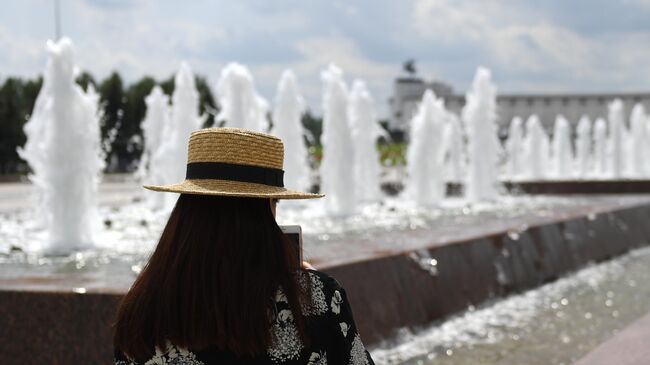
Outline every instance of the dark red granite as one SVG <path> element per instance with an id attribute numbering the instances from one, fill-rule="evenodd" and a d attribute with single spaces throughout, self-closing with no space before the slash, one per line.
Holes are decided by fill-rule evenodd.
<path id="1" fill-rule="evenodd" d="M 650 180 L 613 180 L 609 181 L 601 180 L 586 180 L 566 181 L 563 180 L 559 181 L 518 182 L 506 182 L 504 185 L 508 191 L 529 194 L 551 194 L 555 195 L 562 194 L 631 194 L 646 193 L 650 192 Z"/>
<path id="2" fill-rule="evenodd" d="M 367 261 L 330 267 L 323 270 L 334 276 L 347 288 L 364 339 L 370 343 L 379 341 L 403 326 L 416 326 L 439 320 L 450 314 L 480 303 L 488 299 L 526 290 L 551 281 L 592 261 L 603 261 L 650 242 L 650 206 L 643 206 L 602 214 L 595 217 L 580 217 L 533 227 L 521 233 L 516 240 L 504 233 L 433 247 L 427 250 L 429 255 L 437 261 L 437 275 L 433 276 L 421 268 L 407 254 L 383 257 Z"/>
<path id="3" fill-rule="evenodd" d="M 5 365 L 18 364 L 110 364 L 112 357 L 112 341 L 111 326 L 121 295 L 92 293 L 84 294 L 54 292 L 0 291 L 0 363 Z"/>
<path id="4" fill-rule="evenodd" d="M 633 194 L 650 193 L 650 180 L 546 180 L 544 181 L 509 181 L 503 182 L 503 186 L 511 193 L 533 194 L 561 195 L 572 194 Z M 384 183 L 381 187 L 384 192 L 391 196 L 395 196 L 404 189 L 402 183 L 394 182 L 396 183 Z M 461 183 L 447 183 L 446 188 L 446 196 L 461 196 L 465 186 Z"/>
<path id="5" fill-rule="evenodd" d="M 397 252 L 384 250 L 364 253 L 355 260 L 320 265 L 321 269 L 337 278 L 346 287 L 364 342 L 371 344 L 389 336 L 401 327 L 422 325 L 441 319 L 470 305 L 477 305 L 488 299 L 526 290 L 555 279 L 590 262 L 608 259 L 650 242 L 650 204 L 643 200 L 638 206 L 628 205 L 597 214 L 576 212 L 544 221 L 538 220 L 529 224 L 529 228 L 515 235 L 511 230 L 487 230 L 483 236 L 472 234 L 461 240 L 449 240 L 432 235 L 428 247 Z M 63 276 L 57 278 L 0 280 L 0 319 L 0 357 L 4 364 L 111 364 L 110 326 L 122 291 L 111 292 L 91 288 L 85 295 L 70 292 L 77 284 L 70 285 Z M 415 258 L 429 257 L 436 260 L 435 274 L 424 269 Z M 60 292 L 43 290 L 55 288 Z"/>

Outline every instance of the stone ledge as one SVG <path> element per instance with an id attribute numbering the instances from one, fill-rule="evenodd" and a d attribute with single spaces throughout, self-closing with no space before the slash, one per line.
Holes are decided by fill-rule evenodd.
<path id="1" fill-rule="evenodd" d="M 509 191 L 514 193 L 535 194 L 551 194 L 555 195 L 576 194 L 631 194 L 646 193 L 650 192 L 650 180 L 646 179 L 626 179 L 624 180 L 560 180 L 538 181 L 509 181 L 504 183 L 505 188 Z"/>
<path id="2" fill-rule="evenodd" d="M 338 279 L 347 290 L 362 337 L 370 345 L 392 335 L 401 327 L 423 325 L 442 319 L 471 305 L 477 305 L 489 299 L 527 290 L 556 279 L 590 262 L 606 260 L 650 243 L 650 205 L 645 201 L 642 205 L 611 207 L 609 212 L 573 214 L 554 221 L 536 222 L 523 232 L 491 231 L 483 236 L 472 236 L 462 240 L 439 242 L 434 233 L 429 246 L 341 264 L 322 267 L 324 271 Z M 4 364 L 38 364 L 47 363 L 110 364 L 112 357 L 110 328 L 123 290 L 115 292 L 91 290 L 84 294 L 45 289 L 66 287 L 60 283 L 31 283 L 5 282 L 0 290 L 0 353 Z"/>

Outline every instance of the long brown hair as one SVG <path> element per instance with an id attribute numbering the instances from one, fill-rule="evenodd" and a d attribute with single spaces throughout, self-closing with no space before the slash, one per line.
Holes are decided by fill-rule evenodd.
<path id="1" fill-rule="evenodd" d="M 216 348 L 231 351 L 241 357 L 250 357 L 261 354 L 269 347 L 274 295 L 279 286 L 283 288 L 289 302 L 301 336 L 305 341 L 304 322 L 300 309 L 303 292 L 296 277 L 300 269 L 296 252 L 284 237 L 272 213 L 268 199 L 183 195 L 178 199 L 154 252 L 122 302 L 118 312 L 114 338 L 114 348 L 137 361 L 145 361 L 154 354 L 154 347 L 164 348 L 167 340 L 177 346 L 194 349 Z"/>

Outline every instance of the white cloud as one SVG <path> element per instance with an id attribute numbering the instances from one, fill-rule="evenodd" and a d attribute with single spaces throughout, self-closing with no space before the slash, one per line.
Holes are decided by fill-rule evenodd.
<path id="1" fill-rule="evenodd" d="M 127 2 L 121 0 L 99 1 L 78 1 L 67 2 L 63 22 L 64 35 L 70 35 L 75 43 L 77 51 L 77 62 L 80 68 L 91 71 L 96 77 L 101 78 L 116 69 L 130 82 L 147 74 L 158 78 L 167 77 L 175 71 L 182 60 L 186 60 L 202 71 L 208 70 L 205 58 L 201 55 L 208 44 L 224 40 L 226 35 L 225 30 L 217 25 L 200 22 L 193 22 L 184 17 L 151 17 L 151 6 L 156 6 L 156 2 L 146 1 Z M 75 21 L 66 23 L 66 18 L 74 18 Z"/>
<path id="2" fill-rule="evenodd" d="M 0 75 L 32 75 L 36 74 L 44 67 L 45 53 L 45 42 L 36 41 L 36 40 L 18 35 L 11 32 L 0 25 Z"/>
<path id="3" fill-rule="evenodd" d="M 612 81 L 620 85 L 633 85 L 638 90 L 642 89 L 646 90 L 650 88 L 650 69 L 647 64 L 650 64 L 650 48 L 646 45 L 650 44 L 650 33 L 630 33 L 609 38 L 601 46 L 600 59 L 608 61 L 609 67 L 593 76 L 598 80 Z"/>
<path id="4" fill-rule="evenodd" d="M 623 0 L 623 4 L 627 4 L 639 6 L 641 7 L 650 8 L 650 0 Z"/>
<path id="5" fill-rule="evenodd" d="M 504 2 L 459 0 L 416 0 L 414 8 L 414 26 L 422 36 L 445 42 L 466 42 L 468 46 L 480 47 L 494 58 L 499 63 L 527 71 L 539 72 L 561 68 L 581 73 L 591 73 L 590 61 L 594 54 L 594 48 L 589 40 L 570 30 L 547 22 L 537 21 L 523 9 L 517 9 Z"/>
<path id="6" fill-rule="evenodd" d="M 304 39 L 298 42 L 296 46 L 297 50 L 303 55 L 305 60 L 301 65 L 305 68 L 314 71 L 323 67 L 330 63 L 335 63 L 351 74 L 360 76 L 371 79 L 379 77 L 384 77 L 390 74 L 394 74 L 394 67 L 377 62 L 370 59 L 363 55 L 357 44 L 350 39 L 342 36 L 336 36 L 332 37 L 315 37 Z"/>
<path id="7" fill-rule="evenodd" d="M 399 72 L 398 60 L 411 56 L 418 58 L 421 75 L 437 75 L 451 83 L 460 93 L 472 77 L 474 65 L 485 64 L 495 69 L 495 78 L 501 90 L 516 91 L 570 91 L 647 90 L 650 84 L 650 33 L 641 25 L 621 25 L 622 21 L 608 22 L 596 8 L 585 5 L 540 7 L 535 1 L 471 0 L 411 0 L 404 7 L 389 5 L 388 0 L 376 2 L 325 1 L 304 5 L 258 2 L 199 3 L 150 0 L 71 0 L 62 2 L 63 31 L 76 43 L 77 64 L 100 79 L 116 69 L 130 82 L 147 74 L 159 78 L 168 77 L 177 69 L 181 60 L 187 60 L 195 71 L 215 81 L 221 66 L 231 60 L 250 65 L 260 90 L 268 100 L 273 100 L 277 81 L 285 67 L 294 69 L 311 108 L 319 111 L 321 94 L 320 70 L 332 61 L 344 69 L 347 82 L 360 77 L 367 82 L 379 107 L 385 110 L 393 79 Z M 44 48 L 46 37 L 52 34 L 51 9 L 41 5 L 42 0 L 11 2 L 0 15 L 0 74 L 32 76 L 44 71 L 46 56 Z M 634 11 L 638 18 L 650 0 L 622 0 L 639 6 L 625 8 L 627 12 Z M 580 10 L 579 27 L 565 21 L 574 17 L 556 13 L 569 9 Z M 361 18 L 376 9 L 375 15 L 389 12 L 393 20 Z"/>
<path id="8" fill-rule="evenodd" d="M 268 64 L 252 67 L 254 76 L 260 85 L 265 85 L 268 90 L 272 89 L 279 79 L 281 73 L 285 68 L 290 68 L 298 75 L 302 91 L 314 111 L 320 113 L 321 82 L 320 77 L 320 71 L 330 63 L 334 63 L 343 69 L 349 86 L 354 78 L 363 79 L 369 87 L 381 112 L 385 112 L 385 101 L 388 96 L 388 85 L 396 74 L 397 68 L 393 65 L 384 64 L 373 60 L 364 55 L 356 43 L 350 39 L 342 36 L 331 36 L 327 37 L 313 37 L 300 40 L 294 46 L 302 57 L 294 62 L 278 64 Z"/>

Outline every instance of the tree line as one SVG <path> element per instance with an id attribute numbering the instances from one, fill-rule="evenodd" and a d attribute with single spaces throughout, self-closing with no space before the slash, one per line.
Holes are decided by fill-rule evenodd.
<path id="1" fill-rule="evenodd" d="M 146 113 L 145 98 L 155 85 L 160 85 L 164 92 L 171 96 L 174 90 L 174 76 L 158 81 L 148 75 L 127 86 L 118 72 L 114 72 L 99 82 L 89 73 L 82 72 L 75 81 L 85 90 L 92 84 L 100 98 L 101 121 L 100 121 L 102 141 L 107 148 L 106 161 L 106 172 L 132 172 L 137 167 L 143 148 L 143 133 L 140 125 Z M 42 75 L 35 79 L 24 79 L 16 77 L 6 78 L 0 88 L 0 174 L 26 173 L 29 167 L 18 155 L 17 148 L 25 144 L 26 138 L 23 128 L 31 115 L 36 98 L 43 84 Z M 206 78 L 196 74 L 196 86 L 200 97 L 199 112 L 208 115 L 204 127 L 215 126 L 215 119 L 219 107 Z M 319 144 L 322 127 L 322 119 L 314 116 L 308 111 L 303 117 L 303 124 L 313 138 L 306 141 L 310 144 Z"/>

